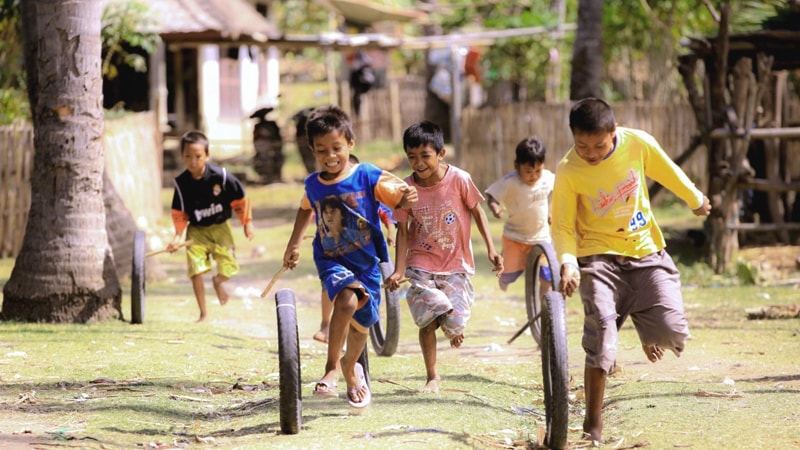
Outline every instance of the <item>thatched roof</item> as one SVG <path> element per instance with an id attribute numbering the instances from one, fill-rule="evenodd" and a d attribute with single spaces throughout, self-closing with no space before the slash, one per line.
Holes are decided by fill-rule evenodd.
<path id="1" fill-rule="evenodd" d="M 196 43 L 250 42 L 255 43 L 263 43 L 280 34 L 273 24 L 255 10 L 254 6 L 244 0 L 148 0 L 148 4 L 157 22 L 155 30 L 165 42 Z"/>
<path id="2" fill-rule="evenodd" d="M 772 70 L 791 70 L 800 68 L 800 31 L 776 30 L 762 30 L 748 33 L 731 34 L 728 38 L 729 44 L 728 60 L 732 63 L 743 57 L 748 57 L 755 61 L 758 53 L 774 56 Z M 712 57 L 712 50 L 716 45 L 717 37 L 708 37 L 703 39 L 691 38 L 685 44 L 694 54 L 704 59 Z"/>
<path id="3" fill-rule="evenodd" d="M 330 9 L 340 13 L 348 22 L 356 25 L 365 26 L 380 22 L 403 22 L 418 21 L 426 18 L 428 15 L 421 11 L 387 6 L 381 4 L 373 0 L 320 0 L 321 3 L 325 5 Z"/>

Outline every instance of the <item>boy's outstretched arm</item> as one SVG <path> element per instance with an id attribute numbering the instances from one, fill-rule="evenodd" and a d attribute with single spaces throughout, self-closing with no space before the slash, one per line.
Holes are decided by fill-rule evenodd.
<path id="1" fill-rule="evenodd" d="M 253 240 L 252 210 L 248 197 L 243 197 L 230 202 L 231 207 L 239 219 L 243 226 L 245 235 L 248 240 Z"/>
<path id="2" fill-rule="evenodd" d="M 504 272 L 503 257 L 496 252 L 493 240 L 490 234 L 488 219 L 480 203 L 477 203 L 471 210 L 472 215 L 478 227 L 478 229 L 487 247 L 488 255 L 490 261 L 493 265 L 493 273 L 494 271 L 498 277 Z"/>
<path id="3" fill-rule="evenodd" d="M 408 209 L 413 207 L 417 203 L 418 199 L 418 195 L 417 191 L 415 187 L 406 185 L 399 189 L 403 192 L 403 196 L 400 202 L 395 208 L 404 208 Z"/>
<path id="4" fill-rule="evenodd" d="M 503 217 L 503 211 L 502 206 L 499 201 L 498 201 L 491 195 L 487 193 L 486 195 L 487 199 L 487 203 L 495 218 L 499 219 Z"/>
<path id="5" fill-rule="evenodd" d="M 175 234 L 171 242 L 169 242 L 166 248 L 167 252 L 173 253 L 180 248 L 180 244 L 184 241 L 189 222 L 189 216 L 183 211 L 172 209 L 171 212 L 171 216 L 175 230 Z"/>
<path id="6" fill-rule="evenodd" d="M 710 212 L 712 208 L 710 201 L 708 197 L 704 195 L 703 198 L 703 204 L 698 208 L 693 210 L 694 215 L 699 216 L 706 216 L 710 215 Z"/>
<path id="7" fill-rule="evenodd" d="M 296 217 L 293 229 L 292 234 L 286 248 L 283 259 L 283 265 L 292 270 L 296 268 L 299 261 L 300 253 L 299 249 L 307 228 L 311 220 L 312 214 L 312 209 L 307 209 L 299 208 Z"/>
<path id="8" fill-rule="evenodd" d="M 396 225 L 397 230 L 396 239 L 396 257 L 394 273 L 388 278 L 385 284 L 390 291 L 395 291 L 399 286 L 405 275 L 407 264 L 408 232 L 408 223 L 398 221 Z"/>

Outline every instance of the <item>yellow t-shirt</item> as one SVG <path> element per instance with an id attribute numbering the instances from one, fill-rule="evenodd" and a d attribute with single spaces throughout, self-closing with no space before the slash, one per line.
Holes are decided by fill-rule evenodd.
<path id="1" fill-rule="evenodd" d="M 571 148 L 557 166 L 552 207 L 552 231 L 555 248 L 561 262 L 577 264 L 578 257 L 600 254 L 610 254 L 641 258 L 665 248 L 665 241 L 652 213 L 646 179 L 651 178 L 671 191 L 693 209 L 700 208 L 705 196 L 664 151 L 652 136 L 641 130 L 617 127 L 615 147 L 608 157 L 596 166 L 589 165 Z"/>

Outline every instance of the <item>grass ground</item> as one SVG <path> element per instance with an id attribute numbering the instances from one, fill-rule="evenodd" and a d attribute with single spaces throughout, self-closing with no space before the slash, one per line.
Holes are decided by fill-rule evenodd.
<path id="1" fill-rule="evenodd" d="M 197 310 L 181 254 L 156 256 L 167 278 L 148 283 L 144 324 L 130 325 L 129 283 L 124 282 L 123 310 L 128 320 L 86 325 L 0 324 L 0 448 L 50 449 L 55 448 L 122 449 L 145 448 L 305 449 L 358 448 L 428 449 L 538 448 L 544 422 L 540 354 L 533 340 L 527 333 L 510 345 L 506 341 L 527 321 L 521 281 L 504 294 L 497 287 L 478 234 L 474 243 L 479 271 L 474 279 L 477 297 L 463 348 L 454 351 L 440 336 L 438 357 L 443 380 L 441 393 L 422 395 L 424 369 L 417 342 L 417 333 L 403 302 L 399 349 L 391 358 L 369 355 L 374 403 L 363 411 L 352 410 L 343 398 L 323 400 L 310 395 L 314 383 L 323 373 L 325 346 L 310 339 L 319 325 L 319 286 L 308 246 L 297 270 L 282 275 L 274 289 L 291 288 L 297 296 L 303 394 L 303 428 L 297 436 L 279 433 L 277 336 L 274 300 L 258 296 L 279 266 L 300 191 L 296 184 L 251 187 L 258 225 L 253 243 L 244 240 L 239 226 L 234 227 L 243 272 L 230 282 L 231 301 L 224 307 L 211 300 L 208 323 L 196 324 Z M 618 360 L 623 370 L 609 380 L 605 410 L 605 448 L 728 448 L 771 449 L 800 448 L 798 401 L 800 397 L 800 373 L 796 362 L 800 349 L 800 323 L 796 320 L 747 320 L 745 310 L 755 306 L 796 304 L 799 292 L 792 286 L 745 286 L 724 277 L 714 277 L 701 263 L 680 230 L 697 224 L 690 217 L 669 208 L 662 214 L 673 238 L 671 248 L 681 269 L 692 337 L 683 356 L 651 365 L 642 355 L 635 332 L 629 323 L 621 331 Z M 580 346 L 582 309 L 576 297 L 567 302 L 571 387 L 570 446 L 581 449 L 583 354 Z M 8 279 L 14 260 L 0 260 L 0 285 Z M 502 223 L 492 219 L 492 229 L 498 242 Z M 206 289 L 213 300 L 210 280 Z"/>

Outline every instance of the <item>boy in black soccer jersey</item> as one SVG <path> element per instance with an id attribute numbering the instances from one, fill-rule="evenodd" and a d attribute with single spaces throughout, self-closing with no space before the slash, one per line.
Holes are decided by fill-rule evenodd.
<path id="1" fill-rule="evenodd" d="M 174 179 L 175 188 L 171 209 L 171 214 L 176 234 L 166 249 L 171 253 L 177 250 L 183 241 L 186 231 L 186 240 L 192 242 L 187 248 L 188 272 L 200 311 L 198 322 L 204 321 L 207 316 L 203 275 L 211 270 L 211 256 L 216 261 L 217 274 L 212 277 L 212 282 L 221 306 L 228 302 L 228 294 L 222 284 L 240 271 L 234 255 L 234 241 L 229 220 L 235 211 L 243 226 L 246 238 L 252 241 L 253 233 L 251 208 L 243 186 L 238 179 L 223 168 L 209 164 L 209 143 L 207 137 L 199 131 L 189 131 L 182 136 L 180 145 L 182 159 L 187 169 Z"/>

